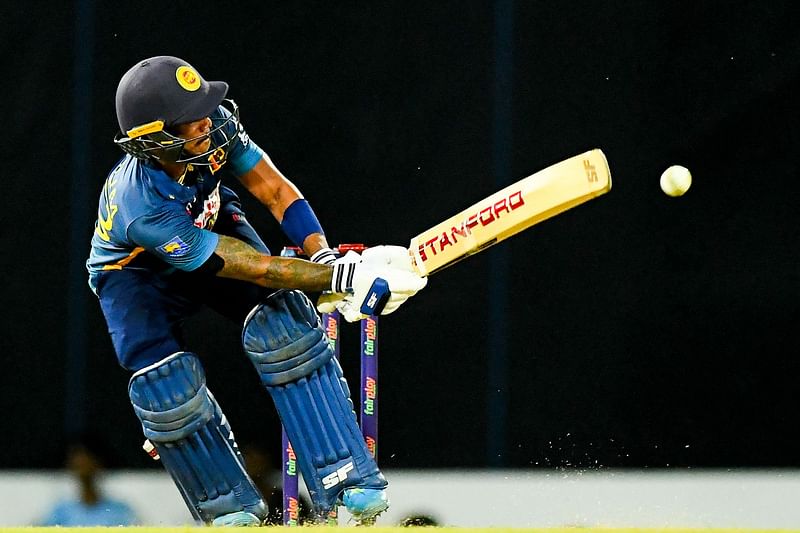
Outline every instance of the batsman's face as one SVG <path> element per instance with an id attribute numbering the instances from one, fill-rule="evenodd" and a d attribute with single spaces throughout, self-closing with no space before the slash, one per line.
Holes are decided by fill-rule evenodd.
<path id="1" fill-rule="evenodd" d="M 178 125 L 174 127 L 174 134 L 179 137 L 191 141 L 184 145 L 184 151 L 195 155 L 203 153 L 210 148 L 211 139 L 208 135 L 211 129 L 212 124 L 211 119 L 207 117 L 193 122 Z"/>

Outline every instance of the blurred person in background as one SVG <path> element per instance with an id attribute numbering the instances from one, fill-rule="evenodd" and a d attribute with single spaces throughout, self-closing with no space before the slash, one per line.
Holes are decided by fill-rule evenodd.
<path id="1" fill-rule="evenodd" d="M 45 518 L 37 525 L 48 526 L 119 526 L 135 525 L 139 523 L 137 516 L 131 507 L 123 501 L 114 499 L 104 494 L 99 481 L 107 455 L 93 438 L 82 438 L 68 445 L 65 465 L 76 484 L 77 497 L 64 499 L 58 502 L 46 513 Z"/>

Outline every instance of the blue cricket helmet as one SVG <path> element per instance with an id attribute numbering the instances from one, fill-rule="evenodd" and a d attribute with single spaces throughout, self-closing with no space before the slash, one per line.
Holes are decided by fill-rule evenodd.
<path id="1" fill-rule="evenodd" d="M 234 121 L 234 132 L 239 130 L 238 108 L 232 100 L 226 100 L 228 84 L 221 81 L 207 81 L 187 62 L 174 56 L 156 56 L 139 62 L 127 71 L 120 80 L 116 94 L 116 113 L 121 132 L 115 137 L 115 143 L 126 152 L 138 158 L 167 162 L 190 163 L 197 165 L 210 165 L 209 157 L 218 150 L 234 143 L 237 135 L 226 135 L 222 129 Z M 183 154 L 183 146 L 195 139 L 182 139 L 169 132 L 174 126 L 199 120 L 210 116 L 223 102 L 232 108 L 230 115 L 221 119 L 212 120 L 212 133 L 219 131 L 223 132 L 224 142 L 215 145 L 213 141 L 210 149 L 202 154 Z"/>

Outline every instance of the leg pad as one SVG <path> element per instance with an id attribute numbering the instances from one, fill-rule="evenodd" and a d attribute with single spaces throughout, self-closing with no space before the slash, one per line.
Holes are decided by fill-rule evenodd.
<path id="1" fill-rule="evenodd" d="M 266 517 L 267 508 L 259 492 L 245 471 L 243 461 L 229 424 L 213 396 L 206 386 L 205 375 L 198 357 L 188 352 L 179 352 L 134 374 L 129 383 L 129 395 L 135 411 L 142 424 L 145 437 L 153 443 L 166 469 L 172 477 L 195 519 L 208 523 L 220 516 L 241 511 L 253 514 L 261 520 Z"/>
<path id="2" fill-rule="evenodd" d="M 280 291 L 252 311 L 245 322 L 243 344 L 261 379 L 272 398 L 296 453 L 299 467 L 317 511 L 323 513 L 333 508 L 341 491 L 349 487 L 384 488 L 387 484 L 365 444 L 357 423 L 347 385 L 338 362 L 334 357 L 313 305 L 302 293 L 295 291 Z"/>

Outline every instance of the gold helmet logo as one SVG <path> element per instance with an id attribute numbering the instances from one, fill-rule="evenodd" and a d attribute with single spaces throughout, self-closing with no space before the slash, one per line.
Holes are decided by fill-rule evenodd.
<path id="1" fill-rule="evenodd" d="M 195 70 L 188 66 L 181 66 L 176 71 L 176 79 L 181 87 L 188 91 L 195 91 L 200 88 L 201 82 L 199 74 Z"/>

